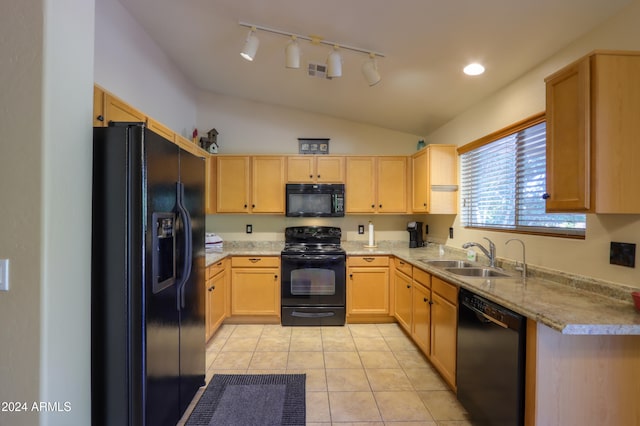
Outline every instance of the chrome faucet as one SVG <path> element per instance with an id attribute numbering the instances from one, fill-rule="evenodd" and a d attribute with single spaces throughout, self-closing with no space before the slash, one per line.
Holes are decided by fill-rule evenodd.
<path id="1" fill-rule="evenodd" d="M 522 246 L 522 262 L 521 266 L 518 266 L 518 262 L 516 260 L 516 264 L 515 268 L 516 270 L 520 270 L 522 273 L 522 278 L 525 279 L 527 275 L 526 255 L 525 252 L 525 245 L 523 241 L 519 239 L 510 239 L 505 242 L 505 245 L 512 241 L 519 241 Z"/>
<path id="2" fill-rule="evenodd" d="M 489 251 L 483 246 L 479 243 L 473 242 L 468 242 L 463 244 L 462 248 L 467 249 L 470 247 L 478 247 L 489 259 L 490 267 L 495 267 L 495 260 L 496 248 L 494 244 L 489 238 L 485 237 L 483 238 L 489 242 Z"/>

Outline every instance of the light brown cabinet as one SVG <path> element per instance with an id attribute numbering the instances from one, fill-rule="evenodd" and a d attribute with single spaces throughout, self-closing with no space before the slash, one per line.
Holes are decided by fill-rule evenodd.
<path id="1" fill-rule="evenodd" d="M 412 276 L 407 274 L 400 269 L 396 267 L 394 274 L 394 315 L 399 324 L 410 334 L 412 327 Z M 397 262 L 399 259 L 395 258 L 393 262 Z"/>
<path id="2" fill-rule="evenodd" d="M 93 103 L 93 127 L 104 127 L 108 125 L 105 118 L 105 100 L 106 92 L 100 87 L 94 84 Z"/>
<path id="3" fill-rule="evenodd" d="M 412 191 L 411 204 L 413 213 L 457 214 L 458 209 L 458 192 L 457 177 L 458 171 L 456 145 L 432 144 L 411 156 L 412 168 Z"/>
<path id="4" fill-rule="evenodd" d="M 284 213 L 284 197 L 285 163 L 284 156 L 218 156 L 216 163 L 217 190 L 216 199 L 216 212 L 221 213 Z"/>
<path id="5" fill-rule="evenodd" d="M 105 125 L 112 121 L 121 122 L 147 122 L 145 114 L 111 94 L 107 92 L 105 95 L 105 107 L 104 109 Z"/>
<path id="6" fill-rule="evenodd" d="M 231 260 L 231 316 L 267 316 L 280 317 L 280 258 L 275 256 L 257 257 L 234 256 Z"/>
<path id="7" fill-rule="evenodd" d="M 636 183 L 640 177 L 640 170 L 635 159 L 640 157 L 640 145 L 637 141 L 640 130 L 640 121 L 636 119 L 640 113 L 640 52 L 619 52 L 595 51 L 546 78 L 547 172 L 546 210 L 550 212 L 584 212 L 634 214 L 640 213 L 640 199 L 635 194 Z"/>
<path id="8" fill-rule="evenodd" d="M 345 180 L 345 157 L 339 156 L 310 156 L 291 156 L 287 157 L 287 182 L 294 183 L 343 183 Z"/>
<path id="9" fill-rule="evenodd" d="M 354 156 L 346 158 L 346 213 L 407 213 L 407 157 L 395 156 L 361 157 Z"/>
<path id="10" fill-rule="evenodd" d="M 458 304 L 457 300 L 458 288 L 436 277 L 432 277 L 431 282 L 432 305 L 431 306 L 431 329 L 430 360 L 435 367 L 440 373 L 448 384 L 454 389 L 456 388 L 456 365 Z"/>
<path id="11" fill-rule="evenodd" d="M 413 317 L 411 335 L 417 346 L 422 350 L 425 355 L 430 356 L 431 314 L 431 275 L 417 268 L 413 268 L 413 275 L 412 311 Z"/>
<path id="12" fill-rule="evenodd" d="M 389 316 L 390 309 L 389 270 L 389 256 L 349 256 L 347 260 L 347 321 L 372 319 L 377 316 Z"/>
<path id="13" fill-rule="evenodd" d="M 223 259 L 207 268 L 206 274 L 205 297 L 205 340 L 208 341 L 228 315 L 228 283 L 229 279 L 228 268 L 228 259 Z"/>

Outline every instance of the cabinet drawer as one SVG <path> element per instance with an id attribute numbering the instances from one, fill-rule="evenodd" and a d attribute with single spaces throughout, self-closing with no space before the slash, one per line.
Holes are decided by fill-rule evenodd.
<path id="1" fill-rule="evenodd" d="M 422 285 L 427 288 L 431 288 L 431 275 L 428 273 L 418 268 L 414 267 L 413 270 L 413 278 L 414 280 Z"/>
<path id="2" fill-rule="evenodd" d="M 412 270 L 413 268 L 411 264 L 405 261 L 395 257 L 394 262 L 395 268 L 406 274 L 407 276 L 412 277 Z"/>
<path id="3" fill-rule="evenodd" d="M 280 258 L 276 256 L 234 256 L 231 260 L 231 267 L 280 267 Z"/>
<path id="4" fill-rule="evenodd" d="M 222 259 L 212 264 L 206 268 L 206 278 L 207 280 L 213 277 L 224 270 L 226 266 L 227 261 L 226 259 Z"/>
<path id="5" fill-rule="evenodd" d="M 458 303 L 457 299 L 458 291 L 458 287 L 454 285 L 448 283 L 436 277 L 432 277 L 432 291 L 437 293 L 450 302 L 456 306 Z"/>
<path id="6" fill-rule="evenodd" d="M 348 256 L 348 266 L 389 266 L 389 256 Z"/>

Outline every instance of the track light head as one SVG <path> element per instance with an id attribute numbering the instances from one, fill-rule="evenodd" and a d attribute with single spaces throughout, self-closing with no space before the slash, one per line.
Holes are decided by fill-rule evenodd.
<path id="1" fill-rule="evenodd" d="M 289 68 L 296 69 L 300 68 L 300 48 L 295 35 L 293 35 L 290 42 L 286 46 L 285 51 L 286 67 Z"/>
<path id="2" fill-rule="evenodd" d="M 327 61 L 327 77 L 331 78 L 342 77 L 342 61 L 338 46 L 334 45 L 333 49 L 328 56 Z"/>
<path id="3" fill-rule="evenodd" d="M 375 55 L 376 54 L 370 53 L 369 56 L 371 58 L 364 62 L 362 68 L 362 72 L 369 86 L 373 86 L 379 83 L 381 79 L 381 77 L 377 69 L 377 63 Z"/>
<path id="4" fill-rule="evenodd" d="M 243 49 L 240 54 L 243 58 L 249 61 L 253 61 L 257 52 L 260 42 L 258 38 L 255 34 L 256 28 L 252 27 L 248 35 L 244 45 Z"/>

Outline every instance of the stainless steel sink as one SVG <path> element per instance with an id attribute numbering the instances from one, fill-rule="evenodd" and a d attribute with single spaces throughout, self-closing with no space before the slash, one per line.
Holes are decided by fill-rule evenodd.
<path id="1" fill-rule="evenodd" d="M 508 274 L 493 269 L 480 267 L 454 267 L 452 268 L 446 268 L 446 271 L 458 275 L 470 277 L 492 278 L 507 277 L 512 277 Z"/>
<path id="2" fill-rule="evenodd" d="M 443 268 L 461 268 L 473 266 L 474 265 L 466 261 L 460 260 L 432 260 L 420 259 L 422 262 L 431 266 Z"/>

